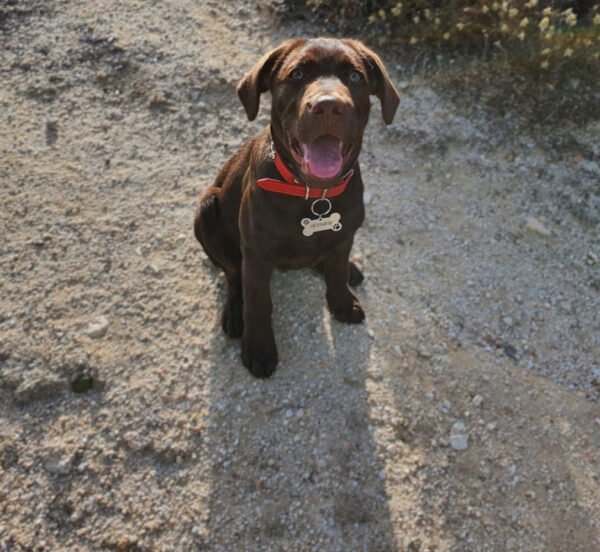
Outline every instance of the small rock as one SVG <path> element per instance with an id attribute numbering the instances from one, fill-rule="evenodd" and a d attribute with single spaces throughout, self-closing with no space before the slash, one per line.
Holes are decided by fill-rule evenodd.
<path id="1" fill-rule="evenodd" d="M 160 267 L 156 264 L 152 263 L 150 263 L 146 265 L 144 269 L 144 273 L 154 277 L 159 278 L 162 276 L 162 272 Z"/>
<path id="2" fill-rule="evenodd" d="M 483 400 L 483 398 L 482 396 L 478 394 L 473 397 L 472 402 L 474 406 L 478 407 L 482 404 Z"/>
<path id="3" fill-rule="evenodd" d="M 506 344 L 503 348 L 503 352 L 510 358 L 514 359 L 515 361 L 517 358 L 517 350 L 514 346 L 510 344 Z"/>
<path id="4" fill-rule="evenodd" d="M 407 552 L 420 552 L 421 550 L 422 545 L 421 540 L 418 539 L 411 541 L 407 547 Z"/>
<path id="5" fill-rule="evenodd" d="M 152 94 L 147 106 L 151 109 L 162 109 L 167 105 L 167 100 L 165 94 L 161 91 L 157 91 Z"/>
<path id="6" fill-rule="evenodd" d="M 564 311 L 569 314 L 572 310 L 572 306 L 571 302 L 567 301 L 562 301 L 559 303 L 559 307 Z"/>
<path id="7" fill-rule="evenodd" d="M 469 435 L 463 422 L 462 421 L 458 421 L 453 424 L 451 429 L 450 440 L 450 444 L 453 450 L 466 450 L 468 447 L 468 439 Z"/>
<path id="8" fill-rule="evenodd" d="M 55 132 L 57 131 L 59 122 L 58 119 L 53 118 L 46 120 L 46 128 L 47 132 Z"/>
<path id="9" fill-rule="evenodd" d="M 525 230 L 539 235 L 545 237 L 551 236 L 551 232 L 537 219 L 533 217 L 529 217 L 526 221 Z"/>
<path id="10" fill-rule="evenodd" d="M 51 473 L 61 475 L 65 475 L 69 474 L 73 466 L 74 454 L 65 454 L 60 457 L 56 459 L 51 459 L 45 462 L 45 469 Z"/>
<path id="11" fill-rule="evenodd" d="M 368 191 L 365 191 L 363 195 L 363 199 L 364 203 L 368 205 L 371 204 L 373 197 L 373 196 L 372 192 Z"/>
<path id="12" fill-rule="evenodd" d="M 419 348 L 417 352 L 417 355 L 422 358 L 425 359 L 430 359 L 432 356 L 431 352 L 423 348 Z"/>
<path id="13" fill-rule="evenodd" d="M 450 412 L 452 405 L 452 403 L 448 400 L 443 401 L 442 410 L 446 413 Z"/>
<path id="14" fill-rule="evenodd" d="M 35 370 L 26 376 L 14 391 L 14 397 L 16 402 L 23 405 L 38 400 L 44 400 L 53 398 L 59 394 L 65 387 L 65 383 L 59 379 L 57 375 Z"/>
<path id="15" fill-rule="evenodd" d="M 102 338 L 106 333 L 109 326 L 109 322 L 107 318 L 103 316 L 99 316 L 99 317 L 90 323 L 84 331 L 85 334 L 91 338 L 96 339 Z"/>

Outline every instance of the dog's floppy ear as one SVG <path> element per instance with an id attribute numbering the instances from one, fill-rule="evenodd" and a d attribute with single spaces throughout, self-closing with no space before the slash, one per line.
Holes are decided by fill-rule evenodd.
<path id="1" fill-rule="evenodd" d="M 264 55 L 242 79 L 237 86 L 237 93 L 245 109 L 249 120 L 254 120 L 257 116 L 261 94 L 269 90 L 275 72 L 289 52 L 299 44 L 306 41 L 302 39 L 292 39 L 286 41 L 270 52 Z"/>
<path id="2" fill-rule="evenodd" d="M 363 60 L 366 68 L 369 74 L 369 81 L 371 84 L 371 93 L 377 96 L 381 102 L 382 116 L 386 124 L 391 124 L 397 109 L 400 102 L 400 97 L 396 89 L 391 81 L 382 61 L 375 53 L 358 40 L 346 40 L 345 42 L 358 52 Z"/>

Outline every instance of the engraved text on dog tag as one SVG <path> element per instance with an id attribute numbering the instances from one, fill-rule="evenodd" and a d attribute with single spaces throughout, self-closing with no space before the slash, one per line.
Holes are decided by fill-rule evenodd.
<path id="1" fill-rule="evenodd" d="M 330 230 L 337 231 L 341 230 L 342 226 L 340 219 L 341 218 L 339 213 L 332 213 L 328 216 L 323 216 L 316 219 L 302 218 L 301 223 L 303 230 L 303 235 L 310 236 L 314 233 L 326 230 Z"/>

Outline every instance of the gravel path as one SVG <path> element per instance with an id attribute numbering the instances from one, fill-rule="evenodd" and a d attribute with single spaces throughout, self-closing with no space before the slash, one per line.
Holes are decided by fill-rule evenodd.
<path id="1" fill-rule="evenodd" d="M 0 550 L 87 551 L 464 551 L 590 552 L 600 549 L 600 124 L 558 130 L 542 138 L 515 130 L 518 120 L 491 121 L 472 107 L 453 104 L 424 79 L 402 80 L 392 52 L 381 51 L 404 98 L 393 126 L 384 127 L 375 104 L 361 158 L 366 189 L 367 220 L 356 239 L 355 258 L 367 277 L 357 292 L 368 316 L 366 324 L 354 328 L 332 321 L 326 309 L 322 278 L 309 270 L 275 274 L 273 279 L 274 327 L 281 357 L 277 373 L 268 381 L 254 380 L 241 365 L 238 342 L 225 339 L 218 324 L 225 283 L 194 241 L 191 224 L 197 198 L 231 152 L 268 122 L 268 100 L 255 123 L 248 123 L 234 93 L 235 83 L 264 51 L 289 36 L 318 32 L 301 21 L 282 27 L 256 2 L 107 1 L 30 1 L 1 3 L 0 12 L 0 119 L 0 263 Z"/>

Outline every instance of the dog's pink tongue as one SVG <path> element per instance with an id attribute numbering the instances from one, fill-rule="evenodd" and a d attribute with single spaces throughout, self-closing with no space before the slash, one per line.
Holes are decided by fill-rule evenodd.
<path id="1" fill-rule="evenodd" d="M 343 161 L 342 152 L 342 142 L 333 136 L 323 136 L 318 138 L 310 144 L 302 144 L 302 148 L 304 157 L 303 161 L 303 169 L 318 178 L 326 179 L 336 177 L 342 169 Z"/>

